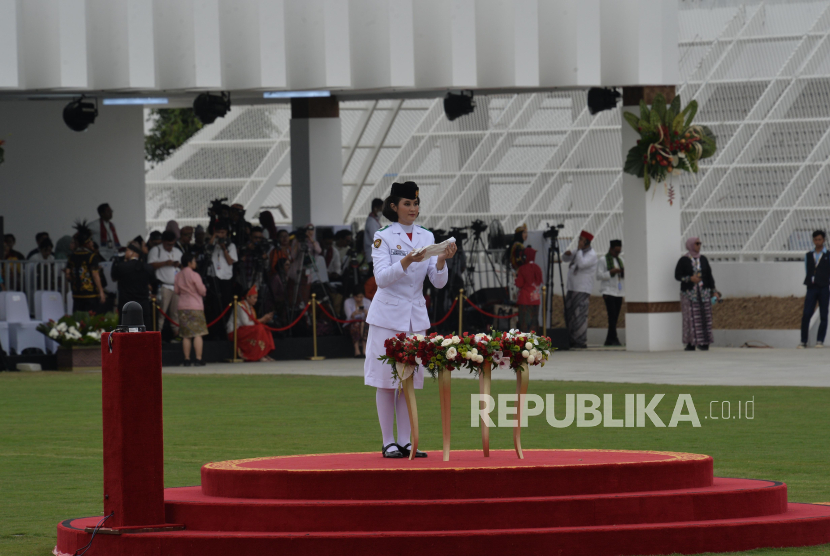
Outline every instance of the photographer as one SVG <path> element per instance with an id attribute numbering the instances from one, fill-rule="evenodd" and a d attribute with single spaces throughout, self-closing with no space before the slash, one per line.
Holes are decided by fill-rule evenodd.
<path id="1" fill-rule="evenodd" d="M 118 303 L 121 307 L 129 301 L 135 301 L 141 305 L 145 323 L 150 324 L 152 319 L 149 298 L 150 288 L 154 280 L 155 269 L 142 259 L 141 247 L 134 242 L 130 242 L 127 247 L 123 258 L 116 258 L 113 263 L 111 274 L 113 280 L 117 282 L 118 292 Z"/>
<path id="2" fill-rule="evenodd" d="M 356 287 L 353 291 L 353 295 L 345 300 L 344 305 L 344 311 L 346 320 L 361 320 L 347 325 L 354 347 L 355 353 L 354 358 L 365 358 L 366 343 L 368 335 L 368 327 L 364 322 L 372 301 L 365 298 L 361 287 Z"/>
<path id="3" fill-rule="evenodd" d="M 243 291 L 248 291 L 254 284 L 262 294 L 259 299 L 261 305 L 260 310 L 264 312 L 270 311 L 272 305 L 266 283 L 266 271 L 271 248 L 270 243 L 265 239 L 263 228 L 257 226 L 252 228 L 248 242 L 242 250 L 240 268 L 237 278 Z"/>
<path id="4" fill-rule="evenodd" d="M 315 239 L 315 228 L 313 224 L 309 224 L 297 232 L 291 248 L 292 265 L 289 269 L 289 301 L 294 308 L 298 303 L 306 303 L 310 296 L 311 276 L 316 263 L 312 260 L 323 252 L 320 245 Z M 299 284 L 299 295 L 294 295 L 297 290 Z"/>
<path id="5" fill-rule="evenodd" d="M 213 224 L 213 233 L 206 246 L 206 252 L 209 256 L 210 263 L 207 268 L 209 294 L 207 298 L 206 314 L 209 322 L 217 317 L 233 299 L 233 266 L 238 260 L 237 249 L 228 236 L 228 224 L 224 221 L 219 221 Z M 217 339 L 224 339 L 221 326 L 216 326 L 212 332 L 211 336 Z"/>

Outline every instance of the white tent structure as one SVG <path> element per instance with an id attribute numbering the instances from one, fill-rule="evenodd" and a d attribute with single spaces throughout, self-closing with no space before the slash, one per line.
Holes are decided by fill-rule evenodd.
<path id="1" fill-rule="evenodd" d="M 830 195 L 827 163 L 830 146 L 830 10 L 827 2 L 679 2 L 678 91 L 685 102 L 694 97 L 702 105 L 696 120 L 711 127 L 719 141 L 717 158 L 708 159 L 698 175 L 674 178 L 682 210 L 682 236 L 702 236 L 711 257 L 727 260 L 776 260 L 800 257 L 810 243 L 810 231 L 830 225 Z M 474 219 L 499 220 L 507 231 L 526 220 L 533 230 L 551 223 L 566 223 L 565 236 L 584 228 L 596 230 L 600 244 L 623 236 L 619 110 L 589 115 L 584 90 L 479 96 L 475 113 L 450 123 L 444 116 L 441 99 L 362 100 L 341 102 L 344 222 L 362 225 L 370 199 L 384 196 L 392 181 L 410 179 L 423 187 L 428 226 L 440 228 L 467 224 Z M 291 181 L 288 130 L 291 110 L 287 105 L 235 107 L 228 116 L 202 131 L 169 160 L 147 174 L 147 227 L 158 228 L 171 218 L 189 222 L 203 221 L 206 204 L 217 195 L 243 203 L 252 212 L 269 208 L 279 222 L 291 222 Z M 228 165 L 220 168 L 215 161 L 227 159 Z"/>

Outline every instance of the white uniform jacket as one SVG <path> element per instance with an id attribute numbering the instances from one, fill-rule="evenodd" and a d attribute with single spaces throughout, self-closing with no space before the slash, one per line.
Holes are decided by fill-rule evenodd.
<path id="1" fill-rule="evenodd" d="M 570 255 L 562 254 L 562 261 L 569 263 L 567 286 L 568 291 L 580 292 L 591 294 L 593 290 L 594 283 L 598 261 L 597 255 L 592 247 L 586 250 L 578 250 Z"/>
<path id="2" fill-rule="evenodd" d="M 448 272 L 446 264 L 440 272 L 437 268 L 437 256 L 421 262 L 411 264 L 405 271 L 400 262 L 407 254 L 417 248 L 432 245 L 434 241 L 433 233 L 419 226 L 413 226 L 413 236 L 411 242 L 399 223 L 394 223 L 389 226 L 382 228 L 375 233 L 372 248 L 372 255 L 374 266 L 374 274 L 378 288 L 370 306 L 366 320 L 369 324 L 393 330 L 408 331 L 417 331 L 426 330 L 431 327 L 423 293 L 423 284 L 427 274 L 434 287 L 443 288 L 448 280 Z"/>
<path id="3" fill-rule="evenodd" d="M 607 295 L 615 297 L 624 297 L 624 278 L 619 274 L 611 276 L 610 270 L 607 266 L 607 256 L 598 256 L 597 277 L 600 281 L 600 291 L 601 295 Z M 612 258 L 611 262 L 612 268 L 618 268 L 616 261 Z M 622 256 L 618 259 L 624 263 Z"/>

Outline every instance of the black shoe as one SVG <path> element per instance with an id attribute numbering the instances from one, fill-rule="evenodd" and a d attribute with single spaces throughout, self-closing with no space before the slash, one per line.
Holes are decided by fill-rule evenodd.
<path id="1" fill-rule="evenodd" d="M 358 358 L 359 359 L 365 357 L 359 354 L 355 354 L 357 355 L 354 355 L 354 358 Z"/>
<path id="2" fill-rule="evenodd" d="M 203 367 L 206 366 L 206 363 L 200 359 L 198 359 L 193 362 L 193 366 L 199 367 Z"/>
<path id="3" fill-rule="evenodd" d="M 182 364 L 183 367 L 190 367 L 191 365 L 191 360 L 189 359 L 185 359 Z"/>
<path id="4" fill-rule="evenodd" d="M 689 344 L 685 347 L 684 351 L 695 351 L 695 347 L 693 344 Z"/>
<path id="5" fill-rule="evenodd" d="M 390 444 L 382 447 L 382 454 L 384 458 L 393 458 L 391 459 L 407 457 L 401 451 L 399 446 L 395 443 L 390 443 Z M 398 451 L 388 452 L 389 448 L 394 446 L 399 448 Z"/>
<path id="6" fill-rule="evenodd" d="M 571 347 L 571 349 L 587 349 L 588 346 L 585 344 L 572 344 Z"/>
<path id="7" fill-rule="evenodd" d="M 408 443 L 404 446 L 398 445 L 399 450 L 403 453 L 405 457 L 409 458 L 411 451 L 411 443 Z M 415 458 L 424 458 L 428 457 L 428 454 L 419 450 L 416 450 Z"/>
<path id="8" fill-rule="evenodd" d="M 709 347 L 709 345 L 699 345 L 698 348 L 699 350 L 704 351 L 708 351 Z"/>

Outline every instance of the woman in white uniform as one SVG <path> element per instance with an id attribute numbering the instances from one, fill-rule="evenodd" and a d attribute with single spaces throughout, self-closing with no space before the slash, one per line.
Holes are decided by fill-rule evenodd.
<path id="1" fill-rule="evenodd" d="M 415 249 L 434 244 L 434 237 L 431 231 L 414 224 L 419 214 L 418 186 L 413 182 L 393 183 L 390 196 L 384 200 L 383 215 L 394 223 L 375 232 L 372 248 L 374 274 L 378 288 L 365 320 L 369 325 L 364 372 L 365 384 L 377 388 L 376 401 L 382 436 L 382 455 L 387 458 L 409 457 L 410 422 L 404 396 L 396 393 L 396 384 L 392 377 L 390 366 L 377 359 L 385 353 L 384 341 L 400 332 L 425 334 L 430 325 L 423 292 L 424 279 L 427 275 L 435 287 L 442 288 L 447 284 L 448 274 L 445 261 L 455 255 L 456 247 L 453 243 L 441 255 L 424 260 L 424 254 L 412 255 Z M 423 388 L 424 371 L 421 367 L 415 374 L 414 385 L 417 390 Z M 397 444 L 394 435 L 394 422 L 397 414 Z M 427 457 L 426 453 L 418 451 L 415 457 Z"/>

